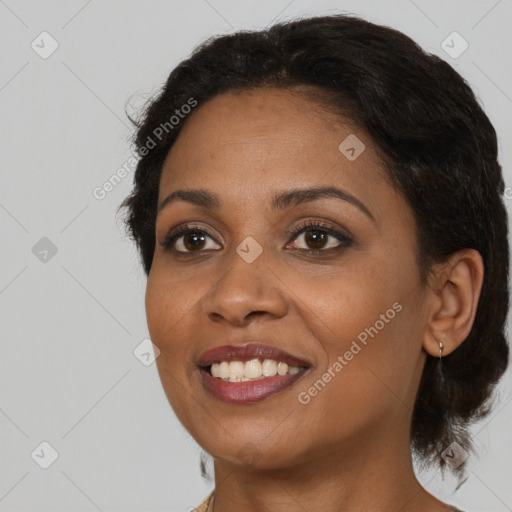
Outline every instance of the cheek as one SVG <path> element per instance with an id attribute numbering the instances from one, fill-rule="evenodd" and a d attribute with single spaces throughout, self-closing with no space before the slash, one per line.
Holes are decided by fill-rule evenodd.
<path id="1" fill-rule="evenodd" d="M 349 261 L 345 261 L 333 272 L 315 275 L 305 272 L 294 272 L 288 281 L 293 292 L 292 297 L 295 303 L 301 309 L 300 316 L 308 321 L 310 330 L 328 353 L 343 353 L 347 342 L 352 339 L 379 320 L 379 315 L 392 307 L 393 303 L 397 300 L 399 293 L 392 269 L 387 269 L 377 261 L 373 261 L 368 257 L 357 254 Z"/>
<path id="2" fill-rule="evenodd" d="M 185 286 L 178 287 L 165 275 L 159 273 L 157 267 L 153 267 L 148 279 L 145 297 L 146 317 L 151 340 L 161 350 L 156 363 L 163 389 L 172 408 L 179 420 L 188 429 L 192 428 L 189 416 L 189 400 L 188 383 L 191 373 L 194 369 L 189 352 L 190 343 L 186 343 L 185 333 L 190 331 L 191 326 L 187 324 L 187 313 L 191 308 L 188 292 L 189 288 Z"/>
<path id="3" fill-rule="evenodd" d="M 409 323 L 410 311 L 399 300 L 385 305 L 390 307 L 375 307 L 370 310 L 363 308 L 358 314 L 346 319 L 338 319 L 339 333 L 326 343 L 326 338 L 321 340 L 328 359 L 313 374 L 302 382 L 298 389 L 298 399 L 304 412 L 301 416 L 305 430 L 318 429 L 318 418 L 322 418 L 322 443 L 328 444 L 342 438 L 349 438 L 360 435 L 365 430 L 371 431 L 385 424 L 392 424 L 412 409 L 414 396 L 410 394 L 416 389 L 418 346 L 403 327 Z M 379 316 L 383 312 L 385 320 Z"/>
<path id="4" fill-rule="evenodd" d="M 190 282 L 181 282 L 173 278 L 173 273 L 161 271 L 158 265 L 154 265 L 148 278 L 145 297 L 146 318 L 152 341 L 163 351 L 174 352 L 184 343 L 172 343 L 173 340 L 180 340 L 190 327 L 188 323 L 196 305 L 201 296 L 201 288 Z M 188 331 L 188 337 L 194 332 Z"/>
<path id="5" fill-rule="evenodd" d="M 350 272 L 339 272 L 326 282 L 309 279 L 294 287 L 303 305 L 303 318 L 310 318 L 308 329 L 314 333 L 326 357 L 319 361 L 319 368 L 300 387 L 306 393 L 304 400 L 312 399 L 322 403 L 326 407 L 335 404 L 343 404 L 343 410 L 379 410 L 391 401 L 398 402 L 396 396 L 404 397 L 416 370 L 418 356 L 421 350 L 420 316 L 421 294 L 417 293 L 414 269 L 403 265 L 401 269 L 392 259 L 385 262 L 375 262 L 364 267 L 350 266 Z"/>
<path id="6" fill-rule="evenodd" d="M 148 279 L 145 297 L 145 301 L 146 315 L 148 327 L 152 341 L 162 352 L 169 347 L 163 347 L 163 341 L 165 338 L 165 333 L 171 331 L 177 307 L 181 307 L 175 299 L 176 296 L 170 290 L 163 286 L 161 281 L 152 273 Z"/>

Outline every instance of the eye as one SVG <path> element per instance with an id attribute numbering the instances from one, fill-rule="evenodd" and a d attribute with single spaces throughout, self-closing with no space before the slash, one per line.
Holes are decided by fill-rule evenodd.
<path id="1" fill-rule="evenodd" d="M 297 248 L 300 250 L 304 250 L 314 254 L 324 253 L 334 251 L 338 251 L 351 245 L 352 241 L 349 237 L 341 233 L 329 226 L 317 221 L 309 221 L 295 230 L 288 232 L 295 236 L 293 239 L 300 239 L 299 235 L 301 235 L 306 246 L 305 248 Z M 335 242 L 327 243 L 329 238 L 338 240 L 338 243 Z"/>
<path id="2" fill-rule="evenodd" d="M 329 226 L 317 221 L 309 221 L 298 228 L 294 230 L 286 230 L 293 236 L 292 240 L 299 239 L 299 235 L 304 235 L 303 239 L 307 247 L 293 247 L 293 249 L 308 252 L 312 254 L 329 253 L 332 251 L 338 251 L 350 246 L 353 242 L 349 237 L 341 233 Z M 198 226 L 192 225 L 185 225 L 172 230 L 166 237 L 162 244 L 165 251 L 172 251 L 184 254 L 196 252 L 200 253 L 205 250 L 215 250 L 219 248 L 215 243 L 208 246 L 208 239 L 213 240 L 213 238 L 203 229 Z M 338 241 L 338 243 L 326 243 L 330 238 Z"/>
<path id="3" fill-rule="evenodd" d="M 184 253 L 199 252 L 205 249 L 216 249 L 216 247 L 208 247 L 207 245 L 206 238 L 213 240 L 206 231 L 197 226 L 189 225 L 184 225 L 173 230 L 168 234 L 162 244 L 164 250 L 169 251 L 173 250 L 180 253 Z"/>

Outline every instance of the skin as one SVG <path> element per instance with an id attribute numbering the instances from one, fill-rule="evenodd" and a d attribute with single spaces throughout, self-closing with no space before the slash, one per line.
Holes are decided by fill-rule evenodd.
<path id="1" fill-rule="evenodd" d="M 366 511 L 437 512 L 450 508 L 423 489 L 413 473 L 409 444 L 409 432 L 412 410 L 427 354 L 439 357 L 439 339 L 444 345 L 444 356 L 459 347 L 471 330 L 483 277 L 483 265 L 479 253 L 470 249 L 458 252 L 431 273 L 428 286 L 421 287 L 416 257 L 417 231 L 411 207 L 387 180 L 376 148 L 368 133 L 295 92 L 262 87 L 251 91 L 223 93 L 196 109 L 188 118 L 166 160 L 160 184 L 159 203 L 177 189 L 204 189 L 218 196 L 221 206 L 215 211 L 179 200 L 160 210 L 156 225 L 157 246 L 147 284 L 146 311 L 151 339 L 161 352 L 156 362 L 164 390 L 178 418 L 202 448 L 214 458 L 216 489 L 214 511 Z M 309 362 L 311 367 L 294 385 L 258 403 L 241 405 L 221 402 L 205 391 L 195 361 L 205 350 L 236 339 L 240 345 L 253 340 L 275 346 Z M 397 302 L 403 307 L 362 349 L 307 405 L 299 402 L 298 395 L 312 386 L 348 350 L 360 333 L 377 322 Z M 374 220 L 351 203 L 335 198 L 324 198 L 276 212 L 269 205 L 274 193 L 306 187 L 334 186 L 350 193 L 366 206 Z M 316 219 L 353 238 L 341 251 L 312 255 L 306 250 L 317 247 L 324 251 L 343 243 L 330 234 L 322 245 L 308 242 L 308 231 L 294 236 L 284 231 Z M 195 249 L 187 235 L 176 240 L 173 252 L 164 250 L 161 244 L 172 227 L 191 222 L 207 232 L 205 243 Z M 358 159 L 350 162 L 337 147 L 351 133 L 366 145 Z M 264 250 L 256 260 L 248 264 L 235 250 L 250 235 Z M 249 462 L 240 455 L 249 453 Z"/>

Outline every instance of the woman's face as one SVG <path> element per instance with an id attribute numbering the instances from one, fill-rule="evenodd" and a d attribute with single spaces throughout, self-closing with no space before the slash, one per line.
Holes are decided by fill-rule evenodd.
<path id="1" fill-rule="evenodd" d="M 376 452 L 383 444 L 408 442 L 411 413 L 424 362 L 422 343 L 426 328 L 426 290 L 420 286 L 416 254 L 416 228 L 411 207 L 386 181 L 375 147 L 367 133 L 318 108 L 316 104 L 291 93 L 271 88 L 221 94 L 191 113 L 166 160 L 159 189 L 159 205 L 175 191 L 201 190 L 215 198 L 213 203 L 188 200 L 184 196 L 167 202 L 158 213 L 156 228 L 157 244 L 147 286 L 146 309 L 151 340 L 161 351 L 157 364 L 164 390 L 180 421 L 207 453 L 226 461 L 265 468 L 283 467 L 340 452 L 360 453 L 361 445 Z M 225 345 L 253 347 L 263 344 L 301 360 L 290 366 L 307 366 L 291 376 L 282 363 L 278 375 L 234 383 L 212 376 L 199 365 L 216 361 L 237 380 L 238 372 L 263 371 L 256 362 L 244 364 L 245 360 L 258 359 L 271 376 L 286 358 L 282 353 L 228 350 Z M 336 188 L 342 193 L 287 196 L 291 191 Z M 166 249 L 163 245 L 171 230 L 191 224 L 190 233 L 178 235 Z M 321 224 L 302 230 L 307 223 Z M 204 353 L 215 347 L 224 347 L 215 352 Z"/>

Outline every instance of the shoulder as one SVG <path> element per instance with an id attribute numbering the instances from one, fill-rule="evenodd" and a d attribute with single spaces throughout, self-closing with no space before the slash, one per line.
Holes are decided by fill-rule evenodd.
<path id="1" fill-rule="evenodd" d="M 201 504 L 194 508 L 191 512 L 206 512 L 207 509 L 210 501 L 214 493 L 214 490 L 210 492 L 210 493 L 204 500 Z M 459 512 L 461 511 L 456 511 Z"/>

